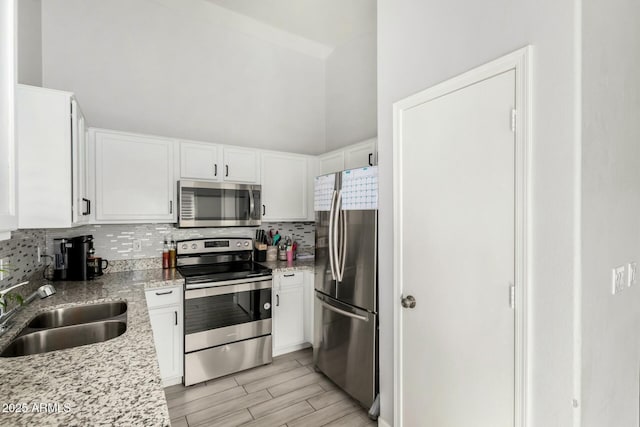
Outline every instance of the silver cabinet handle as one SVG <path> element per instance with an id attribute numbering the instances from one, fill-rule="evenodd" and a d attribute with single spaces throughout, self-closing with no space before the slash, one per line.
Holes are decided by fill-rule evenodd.
<path id="1" fill-rule="evenodd" d="M 164 292 L 155 292 L 155 294 L 159 296 L 164 295 L 172 294 L 173 291 L 171 289 L 170 291 Z"/>
<path id="2" fill-rule="evenodd" d="M 287 277 L 294 277 L 295 275 L 295 273 L 291 273 L 293 274 L 285 274 L 282 276 Z"/>
<path id="3" fill-rule="evenodd" d="M 276 294 L 276 306 L 279 306 L 279 294 Z"/>
<path id="4" fill-rule="evenodd" d="M 414 297 L 411 295 L 406 296 L 408 297 L 403 297 L 401 300 L 401 305 L 405 308 L 413 309 L 416 305 L 416 301 Z"/>
<path id="5" fill-rule="evenodd" d="M 178 325 L 178 312 L 176 311 L 174 311 L 175 317 L 175 325 Z"/>
<path id="6" fill-rule="evenodd" d="M 214 164 L 214 177 L 217 177 L 217 164 Z"/>

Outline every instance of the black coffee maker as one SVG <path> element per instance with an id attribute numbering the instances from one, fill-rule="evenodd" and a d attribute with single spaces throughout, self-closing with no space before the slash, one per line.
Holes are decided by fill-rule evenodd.
<path id="1" fill-rule="evenodd" d="M 90 280 L 94 278 L 93 270 L 88 267 L 88 259 L 93 250 L 93 235 L 84 235 L 66 239 L 54 239 L 54 250 L 55 254 L 54 273 L 54 280 L 66 280 L 77 281 Z"/>

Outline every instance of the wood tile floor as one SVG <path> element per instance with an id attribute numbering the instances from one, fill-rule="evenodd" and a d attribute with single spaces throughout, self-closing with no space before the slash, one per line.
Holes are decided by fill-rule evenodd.
<path id="1" fill-rule="evenodd" d="M 165 388 L 171 421 L 174 427 L 214 426 L 219 427 L 245 426 L 274 427 L 286 426 L 291 427 L 338 426 L 351 427 L 376 426 L 367 416 L 366 410 L 338 388 L 320 373 L 316 373 L 312 366 L 312 349 L 305 349 L 275 358 L 272 364 L 263 366 L 189 387 L 178 385 Z"/>

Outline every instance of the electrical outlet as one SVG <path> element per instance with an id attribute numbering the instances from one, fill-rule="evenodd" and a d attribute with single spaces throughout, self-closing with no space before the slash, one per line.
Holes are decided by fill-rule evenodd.
<path id="1" fill-rule="evenodd" d="M 37 262 L 40 263 L 41 261 L 42 254 L 41 253 L 41 249 L 39 245 L 37 247 Z"/>
<path id="2" fill-rule="evenodd" d="M 142 244 L 140 239 L 134 239 L 133 242 L 133 251 L 134 251 L 138 252 L 142 250 Z"/>
<path id="3" fill-rule="evenodd" d="M 612 269 L 612 294 L 614 295 L 620 292 L 624 289 L 625 285 L 625 273 L 626 269 L 624 265 L 623 266 L 619 266 Z"/>
<path id="4" fill-rule="evenodd" d="M 627 275 L 627 286 L 630 287 L 635 285 L 637 280 L 637 264 L 636 262 L 632 262 L 628 264 Z"/>

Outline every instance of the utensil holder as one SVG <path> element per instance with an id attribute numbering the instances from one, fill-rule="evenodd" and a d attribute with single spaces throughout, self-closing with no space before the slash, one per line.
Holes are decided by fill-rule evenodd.
<path id="1" fill-rule="evenodd" d="M 254 261 L 259 262 L 263 262 L 267 260 L 267 250 L 264 250 L 254 249 Z"/>
<path id="2" fill-rule="evenodd" d="M 277 261 L 278 254 L 278 250 L 277 246 L 268 246 L 266 252 L 266 261 Z"/>

